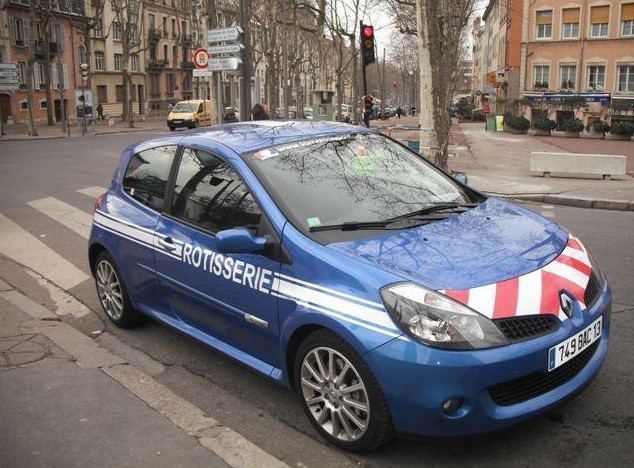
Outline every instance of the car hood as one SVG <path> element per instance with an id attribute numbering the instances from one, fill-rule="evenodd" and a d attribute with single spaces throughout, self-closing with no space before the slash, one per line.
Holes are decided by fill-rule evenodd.
<path id="1" fill-rule="evenodd" d="M 567 245 L 568 233 L 554 223 L 523 208 L 501 199 L 489 198 L 486 202 L 466 212 L 423 226 L 380 236 L 330 244 L 328 247 L 351 257 L 357 258 L 401 277 L 436 290 L 443 289 L 461 290 L 499 282 L 522 275 L 541 268 L 555 259 Z"/>

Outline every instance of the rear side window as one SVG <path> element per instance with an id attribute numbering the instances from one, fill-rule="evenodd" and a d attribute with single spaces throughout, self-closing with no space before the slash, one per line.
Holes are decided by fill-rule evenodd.
<path id="1" fill-rule="evenodd" d="M 228 163 L 209 153 L 195 149 L 187 148 L 183 150 L 174 189 L 172 215 L 212 233 L 236 227 L 245 227 L 254 231 L 258 230 L 262 213 L 245 184 Z"/>
<path id="2" fill-rule="evenodd" d="M 143 204 L 158 211 L 162 210 L 164 203 L 166 189 L 169 172 L 175 155 L 177 150 L 177 146 L 163 146 L 139 152 L 133 156 L 128 166 L 123 182 L 125 192 Z"/>

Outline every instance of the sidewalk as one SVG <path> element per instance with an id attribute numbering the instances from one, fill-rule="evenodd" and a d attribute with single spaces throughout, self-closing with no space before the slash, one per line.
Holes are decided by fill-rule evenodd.
<path id="1" fill-rule="evenodd" d="M 114 119 L 114 125 L 110 126 L 107 121 L 94 122 L 94 124 L 88 124 L 88 135 L 99 135 L 154 130 L 158 130 L 168 132 L 165 115 L 147 117 L 145 121 L 139 120 L 139 116 L 135 116 L 134 127 L 131 128 L 126 122 L 122 122 L 120 118 Z M 57 124 L 53 126 L 48 126 L 42 122 L 35 123 L 38 136 L 32 137 L 28 135 L 28 129 L 27 125 L 22 123 L 10 125 L 4 125 L 4 129 L 5 135 L 0 138 L 0 142 L 4 141 L 44 139 L 67 138 L 68 134 L 62 132 L 61 124 Z M 76 123 L 71 124 L 71 137 L 81 137 L 81 127 Z"/>
<path id="2" fill-rule="evenodd" d="M 529 168 L 531 151 L 612 154 L 627 155 L 627 172 L 634 169 L 634 142 L 627 142 L 610 140 L 572 139 L 523 135 L 514 135 L 506 133 L 486 132 L 482 122 L 457 124 L 451 128 L 449 168 L 453 171 L 466 173 L 469 178 L 469 184 L 477 189 L 494 195 L 552 203 L 583 207 L 634 211 L 634 179 L 628 175 L 620 180 L 605 180 L 574 178 L 545 178 L 531 175 Z M 384 121 L 373 121 L 372 127 L 381 127 L 380 131 L 400 140 L 418 140 L 417 117 L 408 116 L 399 120 L 394 118 Z"/>
<path id="3" fill-rule="evenodd" d="M 6 283 L 0 280 L 0 410 L 0 466 L 14 467 L 47 466 L 81 467 L 86 466 L 173 467 L 256 467 L 289 468 L 284 464 L 176 395 L 145 373 L 109 351 Z"/>

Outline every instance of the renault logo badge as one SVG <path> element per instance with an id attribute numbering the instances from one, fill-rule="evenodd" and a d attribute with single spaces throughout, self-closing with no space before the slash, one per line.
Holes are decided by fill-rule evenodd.
<path id="1" fill-rule="evenodd" d="M 566 314 L 567 317 L 572 317 L 574 310 L 573 300 L 571 298 L 565 291 L 561 291 L 559 295 L 560 297 L 560 303 L 562 311 Z"/>

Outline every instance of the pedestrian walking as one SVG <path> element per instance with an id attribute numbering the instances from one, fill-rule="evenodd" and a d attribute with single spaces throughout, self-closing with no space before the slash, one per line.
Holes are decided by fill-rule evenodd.
<path id="1" fill-rule="evenodd" d="M 97 119 L 98 121 L 102 121 L 106 119 L 104 119 L 103 111 L 103 107 L 101 103 L 99 103 L 96 108 L 97 114 Z"/>
<path id="2" fill-rule="evenodd" d="M 401 107 L 398 107 L 396 111 L 397 117 L 399 120 L 401 117 L 402 114 L 403 116 L 403 111 Z"/>
<path id="3" fill-rule="evenodd" d="M 167 112 L 168 114 L 173 110 L 174 106 L 173 102 L 169 102 L 167 106 Z"/>

